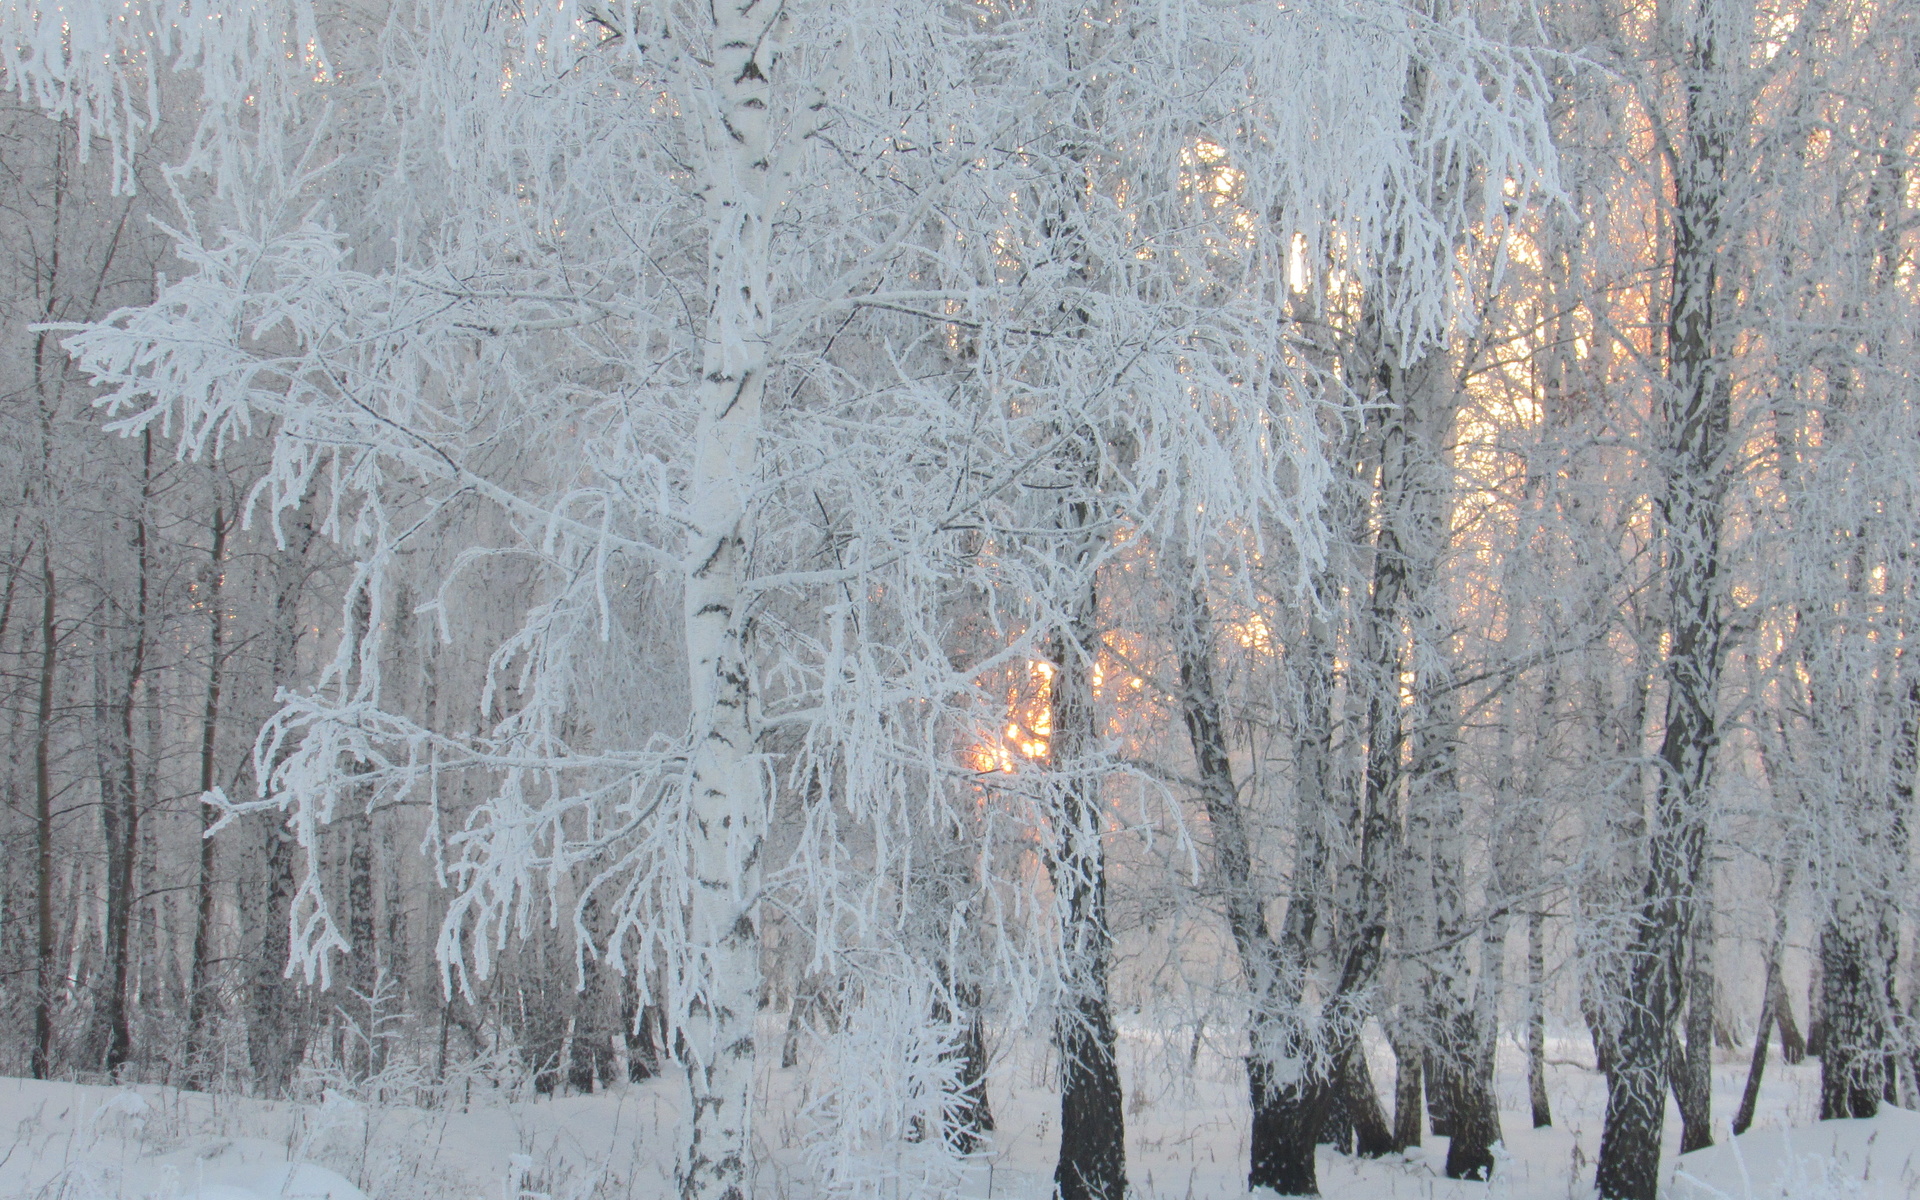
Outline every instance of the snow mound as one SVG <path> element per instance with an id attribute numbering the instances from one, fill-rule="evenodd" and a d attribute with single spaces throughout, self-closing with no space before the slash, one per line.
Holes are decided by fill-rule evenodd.
<path id="1" fill-rule="evenodd" d="M 1920 1194 L 1920 1114 L 1885 1105 L 1878 1116 L 1869 1119 L 1824 1121 L 1812 1127 L 1755 1129 L 1727 1143 L 1679 1157 L 1674 1164 L 1670 1200 L 1907 1200 Z"/>
<path id="2" fill-rule="evenodd" d="M 338 1173 L 311 1163 L 288 1163 L 285 1148 L 270 1142 L 246 1138 L 217 1139 L 191 1150 L 167 1155 L 146 1171 L 137 1189 L 128 1189 L 142 1200 L 274 1200 L 369 1200 L 362 1191 Z"/>
<path id="3" fill-rule="evenodd" d="M 302 1159 L 330 1117 L 337 1119 L 338 1103 L 301 1109 L 183 1093 L 160 1087 L 122 1088 L 0 1078 L 0 1196 L 25 1200 L 369 1200 L 365 1192 L 336 1171 Z M 239 1119 L 246 1136 L 218 1136 L 216 1105 L 228 1121 Z M 304 1114 L 307 1139 L 292 1137 L 292 1116 Z M 278 1140 L 251 1135 L 276 1131 L 276 1124 L 289 1135 Z"/>

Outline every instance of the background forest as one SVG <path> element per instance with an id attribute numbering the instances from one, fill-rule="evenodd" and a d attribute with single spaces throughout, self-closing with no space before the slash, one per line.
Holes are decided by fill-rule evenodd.
<path id="1" fill-rule="evenodd" d="M 921 1156 L 911 1186 L 938 1193 L 987 1137 L 1010 1046 L 1038 1038 L 1059 1095 L 1059 1196 L 1119 1200 L 1127 1185 L 1122 1038 L 1244 1060 L 1249 1183 L 1311 1195 L 1317 1142 L 1376 1156 L 1444 1135 L 1448 1176 L 1488 1179 L 1503 1132 L 1493 1073 L 1503 1039 L 1525 1050 L 1535 1125 L 1549 1124 L 1548 1039 L 1574 1040 L 1608 1088 L 1595 1183 L 1607 1200 L 1654 1200 L 1669 1092 L 1689 1150 L 1726 1132 L 1710 1096 L 1714 1053 L 1750 1060 L 1743 1130 L 1772 1055 L 1819 1057 L 1821 1118 L 1920 1104 L 1920 939 L 1911 836 L 1919 738 L 1920 412 L 1914 404 L 1920 33 L 1912 0 L 962 0 L 726 0 L 38 2 L 0 10 L 0 1073 L 300 1098 L 340 1092 L 430 1108 L 493 1092 L 590 1093 L 669 1073 L 689 1090 L 681 1194 L 720 1198 L 748 1189 L 755 1070 L 801 1071 L 823 1136 L 823 1187 L 879 1194 L 879 1145 Z M 1385 1042 L 1394 1075 L 1374 1079 L 1364 1047 Z"/>

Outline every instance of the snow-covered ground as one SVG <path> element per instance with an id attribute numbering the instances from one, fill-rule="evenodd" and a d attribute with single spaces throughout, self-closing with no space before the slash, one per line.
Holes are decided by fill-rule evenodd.
<path id="1" fill-rule="evenodd" d="M 465 1112 L 368 1106 L 332 1093 L 320 1104 L 282 1104 L 148 1087 L 118 1088 L 0 1078 L 0 1196 L 56 1200 L 427 1200 L 653 1200 L 670 1195 L 680 1091 L 670 1080 L 593 1095 L 471 1104 Z M 1874 1121 L 1816 1124 L 1817 1063 L 1787 1069 L 1775 1061 L 1753 1130 L 1738 1141 L 1674 1161 L 1677 1115 L 1668 1120 L 1672 1200 L 1771 1200 L 1833 1198 L 1904 1200 L 1920 1195 L 1920 1115 L 1890 1109 Z M 1365 1162 L 1322 1151 L 1322 1193 L 1365 1200 L 1571 1200 L 1590 1195 L 1605 1085 L 1579 1063 L 1590 1053 L 1583 1039 L 1568 1038 L 1550 1050 L 1554 1128 L 1531 1129 L 1520 1061 L 1509 1047 L 1499 1074 L 1506 1141 L 1501 1170 L 1492 1185 L 1449 1181 L 1439 1174 L 1446 1143 L 1438 1138 L 1404 1157 Z M 1149 1038 L 1128 1038 L 1128 1144 L 1133 1183 L 1141 1200 L 1203 1200 L 1244 1195 L 1245 1100 L 1236 1065 L 1223 1055 L 1202 1053 L 1197 1071 Z M 961 1194 L 973 1200 L 1043 1200 L 1049 1190 L 1056 1099 L 1043 1085 L 1047 1068 L 1038 1053 L 1004 1055 L 991 1092 L 1000 1130 L 965 1178 Z M 807 1162 L 806 1099 L 798 1072 L 771 1071 L 764 1078 L 768 1099 L 757 1133 L 761 1149 L 758 1194 L 769 1200 L 804 1200 L 817 1194 Z M 1716 1067 L 1716 1118 L 1725 1121 L 1737 1103 L 1745 1063 L 1727 1060 Z M 1390 1058 L 1379 1050 L 1373 1066 L 1383 1087 L 1390 1079 Z"/>

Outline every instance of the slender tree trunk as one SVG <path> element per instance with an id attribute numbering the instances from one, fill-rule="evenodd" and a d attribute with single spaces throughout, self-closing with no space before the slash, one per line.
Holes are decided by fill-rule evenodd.
<path id="1" fill-rule="evenodd" d="M 346 898 L 347 939 L 351 948 L 342 965 L 341 978 L 345 994 L 336 999 L 336 1007 L 344 1011 L 351 1027 L 343 1025 L 338 1058 L 351 1077 L 365 1078 L 377 1072 L 381 985 L 374 905 L 374 819 L 370 812 L 364 810 L 353 813 L 347 821 Z"/>
<path id="2" fill-rule="evenodd" d="M 309 1024 L 301 993 L 290 975 L 292 903 L 297 890 L 295 838 L 283 821 L 270 821 L 265 828 L 261 846 L 262 889 L 258 923 L 261 938 L 251 977 L 248 1022 L 249 1059 L 258 1092 L 277 1099 L 286 1094 L 305 1055 Z M 309 558 L 316 536 L 311 508 L 303 505 L 292 514 L 284 534 L 285 548 L 276 559 L 268 668 L 269 694 L 294 677 L 304 622 L 300 606 L 311 568 Z M 254 788 L 264 794 L 272 785 L 272 774 L 287 751 L 284 747 L 267 767 L 267 779 L 253 778 Z"/>
<path id="3" fill-rule="evenodd" d="M 1758 1095 L 1768 1059 L 1769 1043 L 1775 1021 L 1776 997 L 1781 993 L 1778 957 L 1773 955 L 1767 964 L 1762 1003 L 1751 1054 L 1749 1070 L 1740 1103 L 1732 1123 L 1732 1133 L 1737 1136 L 1746 1132 L 1754 1118 Z"/>
<path id="4" fill-rule="evenodd" d="M 1544 913 L 1536 909 L 1527 914 L 1528 943 L 1527 961 L 1528 977 L 1527 1043 L 1529 1092 L 1533 1127 L 1537 1129 L 1553 1125 L 1546 1080 L 1546 1029 L 1544 995 Z"/>
<path id="5" fill-rule="evenodd" d="M 212 969 L 215 898 L 216 848 L 211 833 L 217 811 L 203 802 L 198 805 L 200 830 L 195 900 L 195 923 L 189 999 L 187 1067 L 189 1087 L 204 1088 L 214 1079 L 213 1065 L 209 1061 L 213 991 Z M 223 506 L 215 505 L 211 528 L 212 538 L 205 598 L 209 620 L 208 643 L 208 680 L 201 726 L 199 770 L 199 793 L 203 797 L 214 789 L 224 655 L 225 615 L 222 603 L 226 552 L 227 525 Z"/>
<path id="6" fill-rule="evenodd" d="M 105 1035 L 104 1070 L 113 1075 L 132 1058 L 130 996 L 132 914 L 136 895 L 140 834 L 140 788 L 134 729 L 136 699 L 144 674 L 148 637 L 149 587 L 153 569 L 148 524 L 152 474 L 152 435 L 149 431 L 142 438 L 142 482 L 132 541 L 137 567 L 130 623 L 134 642 L 127 650 L 125 675 L 112 679 L 110 660 L 100 664 L 97 702 L 103 717 L 99 750 L 103 838 L 106 850 L 106 903 L 104 941 L 107 987 L 100 1015 Z"/>
<path id="7" fill-rule="evenodd" d="M 276 1098 L 286 1095 L 304 1053 L 307 1023 L 295 1000 L 296 984 L 287 974 L 289 964 L 291 904 L 296 891 L 295 844 L 291 831 L 275 823 L 266 829 L 263 848 L 264 892 L 260 911 L 261 943 L 251 985 L 251 1009 L 248 1027 L 249 1060 L 260 1094 Z"/>
<path id="8" fill-rule="evenodd" d="M 52 711 L 57 661 L 56 597 L 55 580 L 46 538 L 41 545 L 42 612 L 40 629 L 42 650 L 38 683 L 35 755 L 36 925 L 35 1029 L 31 1068 L 34 1079 L 50 1079 L 53 1071 L 55 1034 L 53 1010 L 58 976 L 55 911 L 53 899 L 54 855 L 51 762 Z"/>

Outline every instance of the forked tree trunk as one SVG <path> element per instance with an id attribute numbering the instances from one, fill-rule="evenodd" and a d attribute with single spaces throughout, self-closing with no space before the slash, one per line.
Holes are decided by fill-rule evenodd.
<path id="1" fill-rule="evenodd" d="M 1267 1187 L 1286 1195 L 1317 1194 L 1314 1152 L 1332 1096 L 1331 1081 L 1297 1072 L 1285 1075 L 1277 1064 L 1305 1057 L 1298 1017 L 1305 954 L 1311 943 L 1315 906 L 1312 883 L 1296 890 L 1279 943 L 1271 936 L 1253 869 L 1253 852 L 1232 771 L 1213 665 L 1214 627 L 1203 578 L 1196 578 L 1197 564 L 1180 563 L 1189 576 L 1176 580 L 1175 644 L 1181 687 L 1180 700 L 1211 833 L 1211 874 L 1226 903 L 1227 923 L 1250 999 L 1250 1042 L 1247 1066 L 1252 1114 L 1248 1188 Z M 1309 880 L 1322 868 L 1306 810 L 1315 806 L 1304 803 L 1295 878 Z M 1318 737 L 1306 735 L 1303 774 L 1324 763 Z M 1305 705 L 1324 698 L 1316 666 L 1308 666 Z"/>
<path id="2" fill-rule="evenodd" d="M 1776 1018 L 1782 1042 L 1782 1058 L 1788 1065 L 1799 1065 L 1810 1052 L 1808 1038 L 1800 1032 L 1794 1016 L 1790 994 L 1787 990 L 1783 975 L 1777 975 L 1773 984 Z"/>

